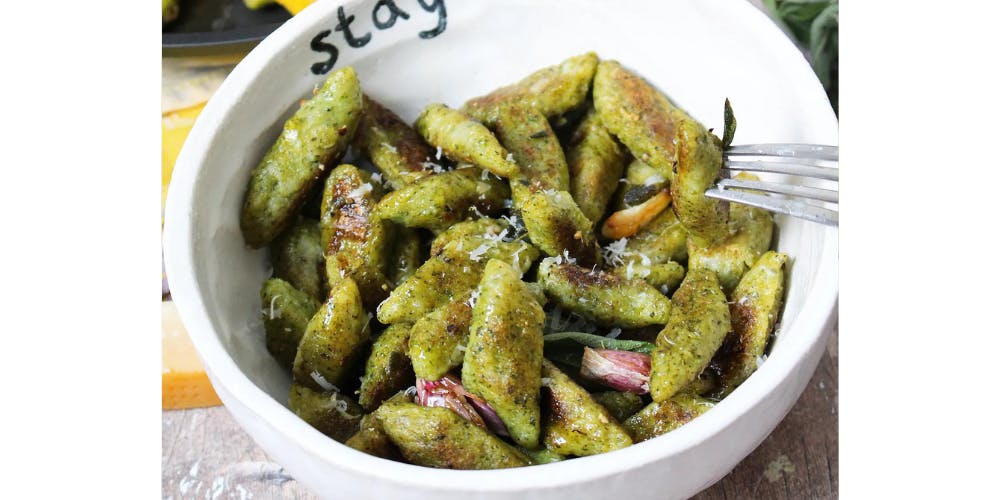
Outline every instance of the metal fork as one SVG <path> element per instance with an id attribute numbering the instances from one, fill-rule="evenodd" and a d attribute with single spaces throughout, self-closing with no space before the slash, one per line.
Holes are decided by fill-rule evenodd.
<path id="1" fill-rule="evenodd" d="M 704 193 L 709 197 L 752 206 L 832 226 L 839 226 L 839 194 L 837 190 L 787 184 L 754 181 L 730 178 L 733 171 L 767 172 L 839 182 L 839 170 L 833 167 L 838 164 L 839 148 L 835 146 L 802 144 L 753 144 L 728 147 L 724 152 L 722 179 Z M 792 198 L 781 198 L 760 194 L 753 191 L 788 195 Z M 812 200 L 828 204 L 824 206 L 807 202 L 802 199 Z"/>

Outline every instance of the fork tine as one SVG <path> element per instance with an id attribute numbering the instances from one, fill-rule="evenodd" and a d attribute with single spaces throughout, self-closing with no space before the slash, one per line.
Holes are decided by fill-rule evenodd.
<path id="1" fill-rule="evenodd" d="M 717 184 L 718 187 L 725 189 L 735 188 L 784 194 L 823 201 L 837 203 L 839 198 L 838 192 L 831 190 L 811 187 L 786 184 L 769 183 L 749 180 L 737 179 L 722 179 Z"/>
<path id="2" fill-rule="evenodd" d="M 839 226 L 839 212 L 813 205 L 797 200 L 792 200 L 739 191 L 733 191 L 711 188 L 704 193 L 707 197 L 739 203 L 764 209 L 770 211 L 780 213 L 831 226 Z"/>
<path id="3" fill-rule="evenodd" d="M 727 159 L 723 163 L 723 169 L 729 171 L 735 170 L 740 171 L 768 172 L 839 181 L 839 170 L 834 168 L 824 167 L 814 165 L 768 161 L 764 160 L 752 161 L 731 161 Z"/>
<path id="4" fill-rule="evenodd" d="M 839 159 L 839 150 L 837 146 L 807 144 L 751 144 L 731 146 L 725 150 L 725 154 L 736 156 L 771 156 L 795 158 L 805 158 L 835 161 Z"/>

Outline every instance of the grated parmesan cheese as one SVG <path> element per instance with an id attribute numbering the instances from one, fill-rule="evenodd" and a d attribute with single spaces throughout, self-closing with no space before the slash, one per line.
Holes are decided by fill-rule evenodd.
<path id="1" fill-rule="evenodd" d="M 391 144 L 386 142 L 381 143 L 381 145 L 385 148 L 389 150 L 394 153 L 398 152 L 397 148 Z"/>
<path id="2" fill-rule="evenodd" d="M 273 320 L 273 319 L 281 317 L 281 310 L 279 307 L 277 317 L 275 314 L 275 309 L 274 305 L 276 300 L 282 296 L 277 295 L 271 299 L 270 306 L 269 319 Z"/>
<path id="3" fill-rule="evenodd" d="M 441 160 L 442 154 L 442 149 L 439 145 L 436 149 L 435 159 L 440 160 Z"/>
<path id="4" fill-rule="evenodd" d="M 507 162 L 514 163 L 515 161 L 514 157 L 512 153 L 508 153 L 506 160 Z"/>
<path id="5" fill-rule="evenodd" d="M 568 252 L 568 249 L 564 249 L 562 253 L 562 257 L 564 257 L 566 262 L 569 264 L 576 264 L 576 259 L 570 256 Z"/>
<path id="6" fill-rule="evenodd" d="M 331 391 L 340 392 L 338 388 L 332 384 L 327 381 L 318 371 L 313 371 L 310 375 L 313 380 L 322 388 L 327 391 Z"/>
<path id="7" fill-rule="evenodd" d="M 474 307 L 480 295 L 480 290 L 477 288 L 471 292 L 470 298 L 468 299 L 467 303 L 470 307 Z"/>
<path id="8" fill-rule="evenodd" d="M 622 332 L 621 328 L 614 328 L 605 336 L 611 339 L 615 339 L 619 337 L 619 336 Z"/>
<path id="9" fill-rule="evenodd" d="M 626 246 L 628 242 L 627 238 L 624 237 L 620 239 L 610 243 L 605 247 L 602 248 L 603 257 L 606 262 L 615 267 L 621 266 L 624 262 L 624 258 L 626 255 Z"/>
<path id="10" fill-rule="evenodd" d="M 469 253 L 470 257 L 473 261 L 478 262 L 481 260 L 483 255 L 490 249 L 489 245 L 484 243 Z"/>
<path id="11" fill-rule="evenodd" d="M 344 413 L 347 412 L 348 408 L 348 403 L 344 400 L 339 400 L 339 399 L 334 402 L 336 408 L 340 413 Z"/>
<path id="12" fill-rule="evenodd" d="M 427 161 L 421 163 L 421 166 L 426 170 L 430 170 L 436 173 L 441 173 L 446 170 L 440 165 L 431 161 L 428 157 Z"/>
<path id="13" fill-rule="evenodd" d="M 661 183 L 665 182 L 666 180 L 662 175 L 658 174 L 654 174 L 646 179 L 643 184 L 646 186 L 652 186 Z"/>
<path id="14" fill-rule="evenodd" d="M 369 183 L 365 183 L 351 191 L 346 194 L 346 198 L 361 201 L 363 198 L 363 196 L 369 193 L 373 190 L 373 186 Z"/>
<path id="15" fill-rule="evenodd" d="M 764 362 L 766 361 L 767 357 L 766 353 L 765 355 L 761 356 L 757 356 L 755 360 L 756 362 L 756 367 L 759 369 Z"/>

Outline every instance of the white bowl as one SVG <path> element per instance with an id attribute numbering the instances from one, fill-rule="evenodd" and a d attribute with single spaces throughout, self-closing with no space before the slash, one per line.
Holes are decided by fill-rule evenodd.
<path id="1" fill-rule="evenodd" d="M 173 175 L 166 212 L 165 255 L 174 299 L 219 395 L 232 415 L 264 450 L 303 483 L 324 497 L 360 499 L 574 498 L 683 498 L 702 490 L 725 475 L 769 434 L 796 401 L 818 363 L 836 310 L 838 259 L 837 230 L 778 216 L 778 249 L 792 255 L 787 300 L 780 331 L 769 358 L 744 385 L 706 414 L 672 433 L 608 454 L 519 469 L 484 471 L 437 470 L 378 459 L 332 441 L 295 416 L 286 406 L 290 379 L 265 351 L 258 293 L 268 268 L 266 253 L 245 248 L 238 222 L 243 195 L 251 171 L 297 105 L 324 78 L 309 69 L 329 56 L 309 49 L 318 33 L 332 31 L 324 40 L 338 47 L 337 66 L 354 65 L 367 92 L 410 121 L 426 103 L 441 101 L 453 106 L 570 56 L 590 50 L 635 69 L 708 126 L 721 130 L 723 100 L 731 98 L 739 122 L 736 143 L 777 142 L 837 143 L 837 121 L 818 81 L 797 49 L 766 16 L 744 1 L 611 1 L 447 1 L 447 28 L 433 39 L 417 35 L 438 25 L 438 15 L 422 8 L 415 0 L 397 0 L 396 4 L 410 15 L 386 30 L 373 29 L 371 13 L 376 0 L 319 1 L 271 35 L 240 63 L 206 106 L 184 146 Z M 361 48 L 349 47 L 338 26 L 337 6 L 356 18 L 350 28 L 357 38 L 371 31 L 370 43 Z M 390 18 L 384 6 L 379 21 Z"/>

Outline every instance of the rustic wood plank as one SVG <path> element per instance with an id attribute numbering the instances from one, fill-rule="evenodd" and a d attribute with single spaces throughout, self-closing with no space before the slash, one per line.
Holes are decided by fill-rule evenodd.
<path id="1" fill-rule="evenodd" d="M 312 499 L 316 497 L 284 471 L 281 466 L 271 460 L 234 421 L 224 407 L 170 411 L 164 411 L 162 421 L 162 467 L 161 486 L 163 499 L 230 499 L 269 498 Z"/>

